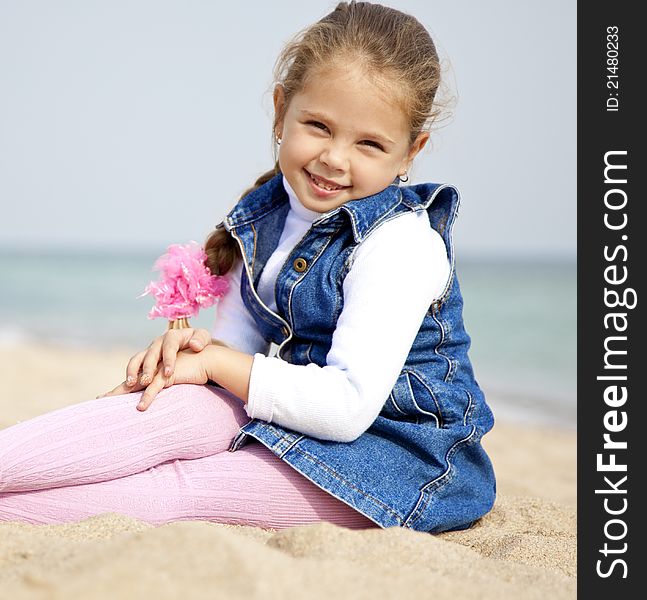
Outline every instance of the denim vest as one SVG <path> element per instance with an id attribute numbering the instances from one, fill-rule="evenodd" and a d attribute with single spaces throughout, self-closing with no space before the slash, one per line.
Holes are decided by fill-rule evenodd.
<path id="1" fill-rule="evenodd" d="M 430 183 L 404 187 L 393 184 L 378 194 L 349 202 L 317 217 L 279 271 L 275 287 L 277 314 L 269 310 L 255 292 L 264 266 L 278 244 L 290 205 L 280 174 L 241 199 L 223 223 L 239 244 L 244 262 L 240 295 L 265 339 L 277 345 L 277 357 L 296 365 L 315 363 L 324 367 L 338 318 L 344 305 L 343 282 L 352 264 L 354 249 L 380 225 L 407 212 L 427 210 L 431 225 L 445 241 L 451 268 L 449 280 L 441 298 L 429 307 L 400 374 L 378 417 L 364 434 L 352 442 L 336 442 L 317 439 L 258 419 L 244 425 L 229 447 L 234 452 L 251 437 L 256 439 L 311 481 L 383 527 L 396 526 L 431 532 L 466 528 L 491 509 L 496 492 L 492 466 L 479 441 L 492 428 L 494 418 L 474 377 L 467 353 L 470 341 L 462 322 L 462 298 L 455 273 L 452 240 L 452 229 L 460 201 L 455 187 Z M 425 256 L 403 256 L 403 260 L 424 260 Z"/>

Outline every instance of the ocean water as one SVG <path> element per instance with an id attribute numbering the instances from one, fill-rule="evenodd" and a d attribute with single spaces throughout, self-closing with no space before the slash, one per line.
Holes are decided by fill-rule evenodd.
<path id="1" fill-rule="evenodd" d="M 515 420 L 575 428 L 576 400 L 576 272 L 575 262 L 476 262 L 465 260 L 456 265 L 465 303 L 464 314 L 466 327 L 472 339 L 471 356 L 477 378 L 497 416 Z M 147 315 L 154 302 L 150 296 L 139 297 L 148 282 L 158 277 L 151 267 L 161 252 L 106 252 L 78 250 L 41 252 L 0 249 L 0 314 L 4 317 L 0 326 L 0 344 L 4 346 L 39 341 L 67 346 L 98 348 L 114 347 L 140 349 L 166 329 L 162 319 L 148 320 Z M 216 311 L 209 309 L 190 321 L 194 326 L 210 328 Z"/>
<path id="2" fill-rule="evenodd" d="M 576 266 L 574 262 L 461 262 L 456 266 L 464 298 L 464 316 L 466 328 L 472 339 L 470 355 L 477 379 L 496 411 L 502 416 L 576 428 L 576 371 L 577 367 L 576 306 Z"/>

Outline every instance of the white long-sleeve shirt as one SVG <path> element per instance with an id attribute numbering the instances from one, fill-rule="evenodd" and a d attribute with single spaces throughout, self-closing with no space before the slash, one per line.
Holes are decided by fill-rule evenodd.
<path id="1" fill-rule="evenodd" d="M 350 442 L 363 433 L 377 417 L 401 371 L 426 312 L 434 300 L 439 298 L 446 286 L 450 271 L 445 245 L 439 234 L 431 228 L 426 211 L 403 215 L 382 224 L 357 246 L 353 263 L 343 283 L 344 304 L 332 338 L 332 344 L 323 367 L 316 364 L 294 365 L 276 357 L 267 356 L 269 345 L 260 334 L 240 295 L 241 260 L 231 271 L 229 292 L 220 300 L 212 336 L 233 348 L 254 355 L 246 411 L 249 417 L 271 422 L 320 439 Z M 278 246 L 268 260 L 258 284 L 258 295 L 270 309 L 276 311 L 274 288 L 276 277 L 286 258 L 320 214 L 303 207 L 284 177 L 283 182 L 290 199 L 290 208 Z"/>

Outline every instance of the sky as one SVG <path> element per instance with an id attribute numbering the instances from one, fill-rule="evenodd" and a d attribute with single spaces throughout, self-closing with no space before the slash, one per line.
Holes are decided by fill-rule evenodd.
<path id="1" fill-rule="evenodd" d="M 282 0 L 230 3 L 202 0 L 22 0 L 0 0 L 0 247 L 82 249 L 162 250 L 170 244 L 204 239 L 258 175 L 272 167 L 272 69 L 283 44 L 300 30 L 333 10 L 337 2 Z M 576 243 L 576 3 L 572 0 L 488 0 L 394 0 L 384 3 L 415 16 L 431 32 L 444 64 L 447 87 L 456 100 L 449 119 L 432 134 L 432 141 L 416 160 L 409 183 L 428 181 L 453 183 L 461 192 L 461 212 L 454 231 L 457 252 L 469 258 L 575 259 Z"/>

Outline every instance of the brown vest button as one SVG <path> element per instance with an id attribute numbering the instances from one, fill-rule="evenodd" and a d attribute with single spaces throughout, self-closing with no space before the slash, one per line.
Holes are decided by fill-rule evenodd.
<path id="1" fill-rule="evenodd" d="M 293 263 L 293 266 L 296 271 L 301 273 L 305 271 L 307 267 L 307 263 L 305 259 L 301 258 L 296 258 Z"/>

